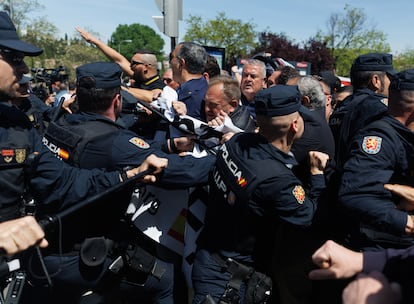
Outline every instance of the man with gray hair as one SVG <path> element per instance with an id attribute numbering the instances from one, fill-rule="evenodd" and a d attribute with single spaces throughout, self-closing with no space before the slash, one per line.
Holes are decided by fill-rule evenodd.
<path id="1" fill-rule="evenodd" d="M 183 42 L 178 44 L 170 55 L 170 63 L 173 73 L 173 79 L 181 85 L 177 88 L 178 100 L 183 102 L 187 109 L 187 115 L 191 116 L 198 119 L 204 120 L 203 107 L 202 102 L 207 89 L 208 84 L 203 75 L 207 61 L 207 52 L 201 45 L 190 42 Z"/>
<path id="2" fill-rule="evenodd" d="M 240 86 L 242 94 L 241 101 L 243 105 L 247 106 L 248 109 L 253 118 L 256 118 L 255 108 L 255 104 L 254 99 L 257 93 L 266 87 L 266 68 L 265 64 L 261 61 L 257 59 L 249 59 L 245 61 L 245 62 L 243 67 Z"/>
<path id="3" fill-rule="evenodd" d="M 300 92 L 302 96 L 302 104 L 307 107 L 311 110 L 317 110 L 325 107 L 326 99 L 322 87 L 317 79 L 311 76 L 298 77 L 297 84 Z"/>
<path id="4" fill-rule="evenodd" d="M 326 153 L 332 158 L 334 156 L 335 148 L 333 135 L 325 118 L 325 96 L 322 88 L 318 80 L 311 76 L 301 76 L 292 78 L 288 81 L 288 85 L 297 85 L 301 96 L 301 103 L 310 110 L 311 116 L 305 118 L 305 130 L 302 138 L 295 142 L 292 147 L 292 151 L 299 165 L 294 168 L 294 171 L 304 184 L 307 185 L 309 180 L 308 172 L 308 152 L 314 150 Z"/>

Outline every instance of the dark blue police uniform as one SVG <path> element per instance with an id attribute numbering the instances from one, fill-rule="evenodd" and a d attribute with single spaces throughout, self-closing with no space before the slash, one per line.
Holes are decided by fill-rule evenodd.
<path id="1" fill-rule="evenodd" d="M 31 153 L 38 153 L 31 170 L 32 176 L 30 183 L 32 194 L 38 203 L 40 208 L 55 211 L 60 208 L 65 208 L 91 195 L 101 192 L 107 188 L 120 183 L 118 171 L 104 175 L 98 170 L 89 171 L 72 168 L 56 159 L 42 143 L 41 139 L 26 116 L 19 110 L 4 103 L 0 103 L 0 149 L 2 157 L 0 163 L 3 168 L 9 165 L 22 165 Z M 23 168 L 0 169 L 0 178 L 2 187 L 1 196 L 1 209 L 19 205 L 24 188 L 24 175 Z"/>
<path id="2" fill-rule="evenodd" d="M 275 228 L 275 223 L 279 221 L 302 227 L 310 227 L 317 204 L 317 199 L 325 186 L 324 175 L 312 175 L 310 193 L 305 193 L 301 183 L 290 168 L 297 163 L 292 154 L 287 154 L 278 149 L 260 134 L 244 133 L 235 135 L 223 145 L 217 157 L 216 165 L 210 181 L 210 193 L 206 216 L 205 225 L 198 242 L 198 249 L 193 268 L 193 281 L 195 292 L 193 303 L 201 303 L 209 293 L 216 302 L 222 297 L 232 277 L 237 276 L 231 269 L 228 258 L 261 272 L 270 273 L 268 259 L 272 252 L 269 248 Z M 299 95 L 296 87 L 277 86 L 259 92 L 255 99 L 262 98 L 268 112 L 275 116 L 289 114 L 299 110 L 300 106 Z M 242 281 L 237 294 L 242 298 L 246 287 L 246 280 Z"/>
<path id="3" fill-rule="evenodd" d="M 405 234 L 405 228 L 407 220 L 407 213 L 396 209 L 394 203 L 399 203 L 388 192 L 381 195 L 380 191 L 385 191 L 381 187 L 383 183 L 395 183 L 413 186 L 413 155 L 414 149 L 412 145 L 414 137 L 411 126 L 407 128 L 400 121 L 390 116 L 386 116 L 382 120 L 369 125 L 364 132 L 361 149 L 368 155 L 360 156 L 361 153 L 355 152 L 362 161 L 365 168 L 370 163 L 375 170 L 375 176 L 379 167 L 379 180 L 378 184 L 372 181 L 370 186 L 372 190 L 368 192 L 368 180 L 366 184 L 355 185 L 361 187 L 363 198 L 362 202 L 368 201 L 368 205 L 358 209 L 357 213 L 368 214 L 360 221 L 368 224 L 370 228 L 387 232 L 393 237 L 394 244 L 390 243 L 392 247 L 402 247 L 402 241 L 395 245 L 395 241 L 401 240 L 401 236 Z M 390 282 L 396 282 L 400 284 L 402 293 L 402 303 L 412 303 L 414 298 L 413 289 L 414 246 L 408 246 L 413 243 L 411 238 L 405 238 L 406 249 L 389 249 L 377 251 L 364 251 L 363 256 L 363 272 L 381 271 L 386 275 Z M 389 88 L 390 92 L 390 113 L 397 113 L 398 117 L 412 114 L 412 108 L 405 105 L 411 104 L 412 94 L 414 90 L 414 68 L 397 73 L 392 80 Z M 379 242 L 375 239 L 368 239 L 373 243 L 381 246 L 383 242 Z M 379 236 L 372 233 L 365 233 L 369 236 Z M 353 199 L 353 207 L 357 201 Z M 353 161 L 352 157 L 349 162 Z M 385 241 L 389 240 L 388 236 Z"/>
<path id="4" fill-rule="evenodd" d="M 351 68 L 351 77 L 354 87 L 354 93 L 346 98 L 334 111 L 331 116 L 329 122 L 335 142 L 335 158 L 328 164 L 329 180 L 328 192 L 326 202 L 321 210 L 322 223 L 327 227 L 322 229 L 329 232 L 327 237 L 343 242 L 347 232 L 343 230 L 348 220 L 338 208 L 338 193 L 343 171 L 343 166 L 349 156 L 351 144 L 358 132 L 370 123 L 379 119 L 386 114 L 387 108 L 385 103 L 387 97 L 381 94 L 377 94 L 371 89 L 367 87 L 372 75 L 382 73 L 393 74 L 392 57 L 390 54 L 375 53 L 370 53 L 359 56 L 355 59 Z"/>
<path id="5" fill-rule="evenodd" d="M 88 122 L 97 122 L 111 127 L 114 131 L 103 137 L 99 137 L 89 142 L 85 147 L 79 159 L 79 166 L 83 168 L 104 168 L 110 170 L 114 170 L 129 166 L 135 166 L 141 164 L 149 154 L 154 154 L 160 157 L 169 158 L 168 166 L 161 175 L 158 185 L 165 185 L 176 188 L 185 188 L 199 184 L 207 183 L 209 170 L 215 159 L 212 155 L 202 159 L 197 159 L 190 156 L 181 157 L 176 154 L 167 154 L 162 152 L 158 143 L 145 141 L 131 131 L 122 128 L 101 115 L 93 113 L 80 113 L 66 116 L 65 119 L 69 126 L 78 126 L 88 129 Z M 160 280 L 151 275 L 144 286 L 138 287 L 129 283 L 121 284 L 118 291 L 124 293 L 128 290 L 133 290 L 136 297 L 141 300 L 150 299 L 156 303 L 169 303 L 172 297 L 173 265 L 157 259 L 158 265 L 166 270 Z M 51 272 L 60 267 L 66 271 L 55 277 L 55 281 L 69 282 L 75 282 L 81 286 L 83 291 L 87 288 L 94 288 L 102 279 L 108 265 L 112 260 L 108 259 L 103 267 L 99 277 L 91 281 L 80 275 L 73 275 L 79 272 L 79 258 L 77 254 L 72 257 L 66 256 L 63 260 L 59 257 L 46 257 L 45 260 Z M 100 229 L 95 227 L 95 231 L 99 230 L 100 234 L 107 232 L 111 222 L 116 219 L 118 213 L 112 205 L 111 211 L 107 209 L 99 210 L 100 217 L 95 220 L 89 219 L 88 226 L 93 222 L 95 226 L 104 227 Z M 129 202 L 129 195 L 121 195 L 116 198 L 120 205 L 126 207 L 121 201 Z M 116 230 L 111 232 L 110 237 L 118 238 Z M 81 225 L 78 220 L 76 226 Z M 109 215 L 112 219 L 107 219 Z M 166 290 L 170 290 L 169 294 Z"/>
<path id="6" fill-rule="evenodd" d="M 337 168 L 341 168 L 346 160 L 351 142 L 358 131 L 369 123 L 378 119 L 385 113 L 387 108 L 384 103 L 387 96 L 374 93 L 374 91 L 368 88 L 368 82 L 371 79 L 365 79 L 366 76 L 359 78 L 360 74 L 367 73 L 383 72 L 390 76 L 395 74 L 392 63 L 392 55 L 380 53 L 369 53 L 360 56 L 355 59 L 351 68 L 351 79 L 363 83 L 353 83 L 354 87 L 354 93 L 343 101 L 334 111 L 331 116 L 329 124 L 332 130 L 335 141 L 336 154 L 335 159 Z"/>
<path id="7" fill-rule="evenodd" d="M 78 166 L 82 168 L 100 168 L 104 167 L 108 170 L 118 170 L 128 166 L 136 166 L 140 164 L 151 154 L 169 159 L 168 167 L 161 173 L 158 184 L 184 188 L 199 184 L 207 183 L 209 170 L 215 160 L 214 156 L 208 156 L 202 160 L 189 156 L 182 157 L 176 154 L 168 154 L 163 152 L 159 143 L 142 139 L 134 132 L 127 130 L 99 114 L 90 112 L 86 113 L 82 112 L 77 114 L 66 115 L 64 119 L 66 125 L 70 130 L 70 126 L 78 126 L 81 128 L 87 128 L 87 122 L 98 122 L 98 124 L 108 125 L 113 131 L 105 136 L 89 142 L 85 147 L 80 157 Z"/>
<path id="8" fill-rule="evenodd" d="M 355 248 L 370 247 L 406 247 L 410 245 L 413 239 L 405 235 L 405 228 L 407 221 L 407 212 L 400 210 L 396 208 L 397 200 L 382 186 L 386 183 L 400 183 L 414 185 L 412 170 L 414 162 L 412 143 L 414 139 L 414 134 L 394 118 L 387 115 L 380 120 L 371 124 L 359 132 L 353 143 L 348 161 L 344 165 L 343 175 L 340 188 L 339 197 L 340 203 L 357 222 L 356 232 L 350 224 L 349 230 L 357 233 L 350 238 Z"/>
<path id="9" fill-rule="evenodd" d="M 335 158 L 337 166 L 341 166 L 346 161 L 349 150 L 349 147 L 353 138 L 357 133 L 361 129 L 368 124 L 380 118 L 386 113 L 387 107 L 384 103 L 385 96 L 380 94 L 375 93 L 369 89 L 360 89 L 355 91 L 352 95 L 345 99 L 338 108 L 333 113 L 330 118 L 329 124 L 331 128 L 335 141 L 335 150 L 336 154 Z"/>
<path id="10" fill-rule="evenodd" d="M 66 160 L 82 168 L 104 168 L 108 170 L 118 170 L 128 166 L 135 166 L 140 164 L 151 154 L 168 158 L 169 164 L 165 171 L 160 175 L 158 185 L 165 185 L 176 188 L 185 188 L 207 182 L 210 168 L 213 164 L 215 157 L 211 156 L 201 159 L 197 159 L 190 156 L 181 157 L 175 154 L 167 154 L 161 151 L 161 147 L 157 143 L 147 141 L 139 137 L 133 132 L 125 129 L 109 119 L 99 114 L 90 112 L 81 112 L 77 114 L 67 115 L 48 127 L 44 140 L 49 147 L 57 146 L 61 149 L 66 149 Z M 108 265 L 117 257 L 111 255 L 90 279 L 89 274 L 82 272 L 81 262 L 77 253 L 68 253 L 63 259 L 55 256 L 48 256 L 45 260 L 51 272 L 60 268 L 64 270 L 54 277 L 57 283 L 55 287 L 58 297 L 67 290 L 75 298 L 89 288 L 104 293 L 107 298 L 110 288 L 114 288 L 113 293 L 118 296 L 123 295 L 129 300 L 134 299 L 138 301 L 151 301 L 155 303 L 172 303 L 173 279 L 174 270 L 173 264 L 157 259 L 156 264 L 159 269 L 164 269 L 161 276 L 149 275 L 140 287 L 130 278 L 125 280 L 121 277 L 121 284 L 104 285 L 108 272 Z M 89 214 L 80 215 L 70 232 L 78 231 L 81 237 L 85 238 L 90 234 L 103 235 L 117 242 L 131 242 L 131 235 L 135 240 L 144 237 L 137 232 L 131 234 L 131 228 L 119 227 L 118 221 L 122 218 L 126 208 L 125 202 L 129 202 L 131 191 L 126 191 L 115 198 L 118 202 L 116 206 L 110 203 L 94 212 L 94 218 L 90 218 Z M 78 68 L 78 78 L 84 74 L 87 76 L 92 75 L 97 79 L 101 77 L 106 80 L 105 75 L 99 72 L 103 70 L 112 71 L 109 77 L 118 78 L 121 71 L 118 65 L 111 63 L 94 63 Z M 78 135 L 82 138 L 76 145 L 70 145 Z M 86 223 L 94 228 L 92 232 L 84 228 Z M 149 252 L 151 248 L 143 248 Z M 66 288 L 70 283 L 71 289 Z"/>

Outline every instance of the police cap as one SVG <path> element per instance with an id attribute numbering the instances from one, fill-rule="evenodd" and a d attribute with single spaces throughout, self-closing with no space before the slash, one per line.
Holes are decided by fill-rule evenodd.
<path id="1" fill-rule="evenodd" d="M 272 117 L 273 116 L 282 116 L 290 114 L 298 111 L 303 114 L 308 114 L 308 110 L 301 104 L 301 96 L 297 86 L 277 85 L 260 91 L 256 94 L 255 99 L 256 114 L 259 114 Z"/>
<path id="2" fill-rule="evenodd" d="M 390 85 L 390 89 L 399 90 L 414 90 L 414 69 L 409 69 L 400 72 L 395 75 L 394 76 L 391 81 Z"/>
<path id="3" fill-rule="evenodd" d="M 0 48 L 5 49 L 9 49 L 15 51 L 21 52 L 27 56 L 35 56 L 40 55 L 43 51 L 42 49 L 37 47 L 33 45 L 20 40 L 17 33 L 16 29 L 12 21 L 7 13 L 3 11 L 4 12 L 0 12 Z"/>
<path id="4" fill-rule="evenodd" d="M 119 87 L 121 86 L 121 78 L 122 70 L 119 65 L 115 63 L 105 62 L 96 62 L 92 63 L 89 63 L 81 66 L 76 69 L 77 85 L 81 87 L 104 89 Z"/>
<path id="5" fill-rule="evenodd" d="M 369 53 L 360 56 L 355 59 L 351 69 L 352 72 L 359 71 L 383 71 L 393 76 L 396 72 L 393 67 L 392 55 L 383 53 Z"/>

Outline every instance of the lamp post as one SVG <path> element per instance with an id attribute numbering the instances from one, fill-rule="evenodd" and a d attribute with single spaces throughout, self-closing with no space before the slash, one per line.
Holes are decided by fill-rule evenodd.
<path id="1" fill-rule="evenodd" d="M 118 45 L 118 53 L 121 53 L 121 44 L 124 43 L 132 43 L 132 40 L 131 39 L 127 39 L 125 40 L 121 40 Z"/>

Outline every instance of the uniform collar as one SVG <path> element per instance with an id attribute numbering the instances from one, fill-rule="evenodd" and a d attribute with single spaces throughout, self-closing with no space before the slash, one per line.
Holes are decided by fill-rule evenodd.
<path id="1" fill-rule="evenodd" d="M 273 158 L 283 163 L 288 167 L 290 168 L 293 166 L 297 165 L 297 161 L 292 153 L 286 153 L 280 150 L 267 141 L 266 138 L 261 135 L 259 135 L 263 140 L 259 143 L 259 147 L 266 152 Z"/>
<path id="2" fill-rule="evenodd" d="M 147 86 L 151 84 L 161 78 L 159 77 L 161 76 L 157 75 L 153 77 L 148 80 L 143 84 L 146 86 Z"/>

